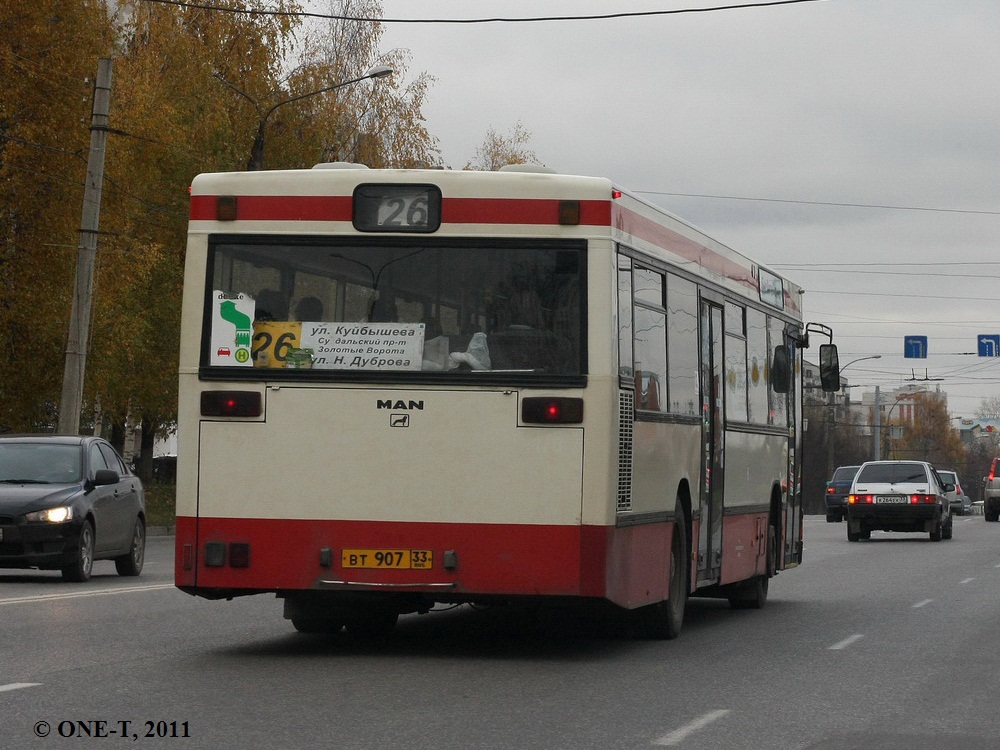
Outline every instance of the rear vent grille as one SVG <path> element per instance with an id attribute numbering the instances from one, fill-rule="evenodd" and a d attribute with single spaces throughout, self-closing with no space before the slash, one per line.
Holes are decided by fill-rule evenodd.
<path id="1" fill-rule="evenodd" d="M 623 512 L 631 511 L 632 505 L 633 432 L 634 418 L 634 393 L 630 391 L 620 391 L 619 438 L 618 486 L 617 499 L 617 512 Z"/>

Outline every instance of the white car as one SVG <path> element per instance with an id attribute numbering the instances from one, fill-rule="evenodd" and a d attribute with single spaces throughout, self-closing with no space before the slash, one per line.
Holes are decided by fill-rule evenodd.
<path id="1" fill-rule="evenodd" d="M 962 489 L 961 484 L 956 472 L 948 470 L 937 470 L 938 475 L 944 484 L 954 485 L 954 489 L 947 492 L 951 506 L 953 515 L 968 515 L 972 513 L 971 506 L 971 499 L 966 495 Z"/>
<path id="2" fill-rule="evenodd" d="M 919 461 L 874 461 L 863 464 L 854 480 L 847 502 L 848 539 L 853 542 L 869 538 L 873 530 L 929 533 L 932 542 L 951 538 L 953 527 L 951 504 L 947 492 L 955 490 L 955 484 L 945 483 L 930 463 Z"/>

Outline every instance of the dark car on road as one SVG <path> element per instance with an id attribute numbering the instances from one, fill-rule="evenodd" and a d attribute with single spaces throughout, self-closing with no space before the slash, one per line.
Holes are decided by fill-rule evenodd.
<path id="1" fill-rule="evenodd" d="M 0 440 L 0 568 L 31 568 L 61 570 L 64 580 L 80 582 L 89 580 L 94 560 L 113 559 L 118 573 L 123 576 L 138 576 L 143 566 L 146 538 L 144 489 L 139 479 L 129 469 L 110 443 L 96 436 L 1 435 Z"/>
<path id="2" fill-rule="evenodd" d="M 847 505 L 848 540 L 853 542 L 869 538 L 873 530 L 929 533 L 931 542 L 952 538 L 953 520 L 948 492 L 954 490 L 954 485 L 943 482 L 931 464 L 921 461 L 872 461 L 862 465 L 853 483 Z"/>
<path id="3" fill-rule="evenodd" d="M 827 483 L 825 495 L 826 509 L 826 522 L 834 523 L 842 521 L 846 516 L 847 497 L 850 491 L 851 486 L 860 466 L 843 466 L 837 468 Z"/>

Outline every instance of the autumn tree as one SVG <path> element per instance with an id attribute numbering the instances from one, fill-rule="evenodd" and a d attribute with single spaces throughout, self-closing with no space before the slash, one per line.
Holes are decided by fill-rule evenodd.
<path id="1" fill-rule="evenodd" d="M 93 82 L 99 57 L 109 49 L 112 38 L 101 1 L 8 0 L 0 5 L 0 75 L 4 85 L 0 100 L 0 390 L 0 427 L 18 430 L 46 429 L 54 424 L 61 383 L 80 225 Z"/>
<path id="2" fill-rule="evenodd" d="M 465 165 L 465 169 L 483 171 L 494 171 L 511 164 L 531 164 L 540 163 L 538 157 L 528 146 L 530 139 L 530 133 L 524 129 L 519 120 L 508 135 L 502 135 L 492 128 L 488 130 L 482 145 L 477 148 L 473 159 Z"/>
<path id="3" fill-rule="evenodd" d="M 940 468 L 949 468 L 962 466 L 966 463 L 965 448 L 960 438 L 952 426 L 944 400 L 933 393 L 918 393 L 913 395 L 913 421 L 904 428 L 902 437 L 892 444 L 892 457 L 927 461 Z"/>
<path id="4" fill-rule="evenodd" d="M 975 416 L 984 419 L 995 419 L 1000 418 L 1000 396 L 990 396 L 992 397 L 983 398 L 976 410 Z"/>
<path id="5" fill-rule="evenodd" d="M 291 13 L 300 7 L 290 0 L 215 0 L 213 6 L 272 12 L 222 12 L 217 9 L 125 0 L 109 7 L 101 0 L 10 0 L 0 5 L 0 67 L 6 84 L 0 100 L 0 307 L 0 425 L 19 430 L 49 429 L 55 420 L 70 309 L 89 132 L 92 79 L 100 56 L 112 56 L 114 67 L 91 333 L 86 372 L 84 419 L 116 424 L 141 420 L 151 441 L 153 432 L 168 429 L 176 418 L 178 325 L 188 204 L 187 187 L 198 172 L 243 170 L 261 116 L 259 107 L 360 75 L 376 60 L 395 69 L 392 78 L 360 84 L 280 108 L 269 132 L 268 161 L 274 167 L 305 167 L 326 159 L 356 159 L 377 166 L 436 166 L 436 143 L 425 128 L 421 110 L 430 78 L 422 73 L 407 84 L 405 51 L 378 52 L 381 30 L 377 22 L 339 21 L 306 27 Z M 381 7 L 375 1 L 347 0 L 329 6 L 340 14 L 379 16 Z"/>

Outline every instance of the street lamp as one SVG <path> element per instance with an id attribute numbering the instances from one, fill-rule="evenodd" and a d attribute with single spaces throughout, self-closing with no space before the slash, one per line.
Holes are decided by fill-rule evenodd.
<path id="1" fill-rule="evenodd" d="M 393 68 L 385 65 L 376 65 L 371 68 L 362 76 L 337 83 L 320 89 L 283 100 L 264 110 L 258 102 L 220 76 L 216 76 L 223 84 L 232 89 L 252 103 L 260 116 L 260 120 L 256 132 L 247 166 L 247 171 L 259 171 L 263 169 L 266 124 L 271 115 L 279 108 L 287 104 L 334 90 L 368 79 L 374 79 L 386 77 L 393 73 Z"/>
<path id="2" fill-rule="evenodd" d="M 874 413 L 873 440 L 873 446 L 874 460 L 881 460 L 881 407 L 879 386 L 875 386 Z M 886 414 L 886 424 L 888 425 L 893 411 L 901 402 L 913 397 L 915 395 L 930 392 L 925 389 L 918 389 L 905 392 L 897 396 Z"/>
<path id="3" fill-rule="evenodd" d="M 851 361 L 844 365 L 839 369 L 842 374 L 847 368 L 856 363 L 867 360 L 878 359 L 882 358 L 882 355 L 869 355 L 863 357 L 857 358 Z"/>

